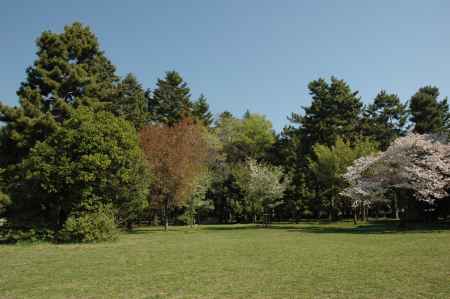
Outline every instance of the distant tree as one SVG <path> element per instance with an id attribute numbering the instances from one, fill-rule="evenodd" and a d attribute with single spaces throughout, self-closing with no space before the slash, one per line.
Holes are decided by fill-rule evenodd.
<path id="1" fill-rule="evenodd" d="M 9 196 L 1 191 L 0 192 L 0 218 L 6 210 L 7 206 L 9 206 L 11 202 Z"/>
<path id="2" fill-rule="evenodd" d="M 421 134 L 428 133 L 433 133 L 440 132 L 449 127 L 449 112 L 447 98 L 446 98 L 441 101 L 438 100 L 439 94 L 439 88 L 432 86 L 426 86 L 421 88 L 411 97 L 410 104 L 411 121 L 414 123 L 414 132 Z"/>
<path id="3" fill-rule="evenodd" d="M 281 203 L 280 199 L 281 199 L 288 183 L 287 178 L 283 176 L 283 172 L 281 168 L 267 164 L 259 163 L 253 159 L 248 159 L 245 164 L 244 167 L 237 176 L 237 183 L 244 193 L 244 208 L 249 214 L 253 216 L 253 222 L 256 222 L 258 216 L 264 213 L 268 214 L 273 212 L 273 209 Z"/>
<path id="4" fill-rule="evenodd" d="M 215 131 L 224 146 L 224 150 L 228 161 L 232 163 L 245 161 L 246 158 L 251 158 L 259 160 L 266 158 L 268 152 L 275 140 L 275 135 L 270 121 L 265 116 L 257 114 L 248 114 L 244 119 L 238 119 L 227 115 L 219 117 Z"/>
<path id="5" fill-rule="evenodd" d="M 308 87 L 312 100 L 310 106 L 304 107 L 304 114 L 292 113 L 289 119 L 292 124 L 289 129 L 289 135 L 282 141 L 289 149 L 289 159 L 285 163 L 291 164 L 286 169 L 293 174 L 291 191 L 286 191 L 293 195 L 292 202 L 288 199 L 287 203 L 298 211 L 302 210 L 307 213 L 312 213 L 315 217 L 319 217 L 322 208 L 321 201 L 315 199 L 321 197 L 324 187 L 318 183 L 318 178 L 309 166 L 309 161 L 314 158 L 314 145 L 319 144 L 329 147 L 334 146 L 337 139 L 341 138 L 352 145 L 360 139 L 362 133 L 361 126 L 362 109 L 363 105 L 357 91 L 353 91 L 346 82 L 332 76 L 330 81 L 320 78 L 309 83 Z"/>
<path id="6" fill-rule="evenodd" d="M 364 140 L 356 144 L 353 148 L 350 143 L 338 138 L 334 146 L 330 147 L 324 145 L 316 144 L 313 149 L 315 158 L 309 160 L 309 168 L 315 176 L 321 192 L 320 197 L 325 200 L 325 205 L 329 211 L 329 220 L 335 220 L 336 212 L 338 208 L 337 199 L 337 195 L 346 187 L 346 183 L 342 175 L 346 172 L 347 167 L 351 165 L 354 160 L 362 156 L 364 156 L 376 151 L 376 145 L 370 141 Z"/>
<path id="7" fill-rule="evenodd" d="M 158 79 L 156 89 L 151 93 L 147 93 L 149 105 L 150 118 L 155 122 L 165 124 L 172 126 L 180 122 L 187 117 L 192 117 L 193 104 L 190 98 L 190 89 L 179 73 L 175 71 L 167 71 L 164 79 Z"/>
<path id="8" fill-rule="evenodd" d="M 6 168 L 3 175 L 7 192 L 12 200 L 7 212 L 8 223 L 15 227 L 49 229 L 57 232 L 63 228 L 69 216 L 80 217 L 84 214 L 108 207 L 113 208 L 111 212 L 124 225 L 132 224 L 146 204 L 149 180 L 135 130 L 130 124 L 108 112 L 94 112 L 87 108 L 81 107 L 72 111 L 71 114 L 57 130 L 49 135 L 45 140 L 38 143 L 30 150 L 30 154 L 19 163 Z"/>
<path id="9" fill-rule="evenodd" d="M 285 174 L 291 178 L 291 182 L 287 187 L 283 200 L 283 204 L 278 209 L 282 216 L 291 218 L 297 220 L 300 218 L 301 214 L 310 212 L 312 207 L 311 194 L 307 187 L 308 172 L 304 170 L 307 162 L 302 152 L 302 144 L 298 130 L 292 126 L 286 126 L 277 137 L 276 141 L 270 151 L 269 160 L 275 165 L 281 166 L 285 170 Z"/>
<path id="10" fill-rule="evenodd" d="M 212 169 L 214 173 L 211 188 L 208 192 L 208 196 L 214 201 L 215 209 L 214 214 L 223 222 L 228 222 L 245 218 L 248 216 L 242 203 L 243 193 L 236 182 L 236 169 L 249 158 L 260 160 L 264 160 L 268 158 L 268 153 L 272 145 L 275 141 L 275 135 L 273 131 L 271 122 L 263 116 L 258 114 L 248 113 L 243 119 L 235 118 L 228 112 L 223 112 L 218 118 L 212 131 L 217 137 L 222 145 L 221 150 L 221 156 L 223 160 Z"/>
<path id="11" fill-rule="evenodd" d="M 239 137 L 239 129 L 241 125 L 241 121 L 237 118 L 235 118 L 231 113 L 225 112 L 218 117 L 215 125 L 214 132 L 218 137 L 220 141 L 223 145 L 223 150 L 229 157 L 232 150 L 233 144 L 236 143 Z M 230 159 L 230 157 L 227 158 Z"/>
<path id="12" fill-rule="evenodd" d="M 212 112 L 210 112 L 208 103 L 207 102 L 207 98 L 202 94 L 201 94 L 198 100 L 193 103 L 193 109 L 192 114 L 195 119 L 203 123 L 206 127 L 210 127 L 212 125 L 213 121 L 213 116 Z"/>
<path id="13" fill-rule="evenodd" d="M 202 174 L 197 176 L 193 184 L 194 184 L 193 189 L 191 194 L 188 198 L 185 205 L 185 211 L 182 217 L 191 227 L 196 223 L 200 223 L 199 218 L 199 214 L 203 212 L 207 212 L 214 209 L 213 203 L 206 198 L 207 193 L 212 181 L 212 177 L 210 172 L 206 171 Z"/>
<path id="14" fill-rule="evenodd" d="M 364 112 L 363 127 L 364 135 L 378 142 L 382 150 L 384 150 L 397 138 L 405 134 L 405 126 L 407 119 L 407 108 L 405 104 L 402 104 L 398 96 L 394 94 L 388 94 L 384 89 L 378 93 L 373 102 L 373 103 L 367 106 Z"/>
<path id="15" fill-rule="evenodd" d="M 228 111 L 223 111 L 225 112 L 222 112 L 219 116 L 218 120 L 216 122 L 216 126 L 218 126 L 218 123 L 222 120 L 228 118 L 230 118 L 234 117 L 232 113 Z"/>
<path id="16" fill-rule="evenodd" d="M 148 108 L 147 98 L 144 90 L 134 75 L 130 73 L 117 85 L 116 90 L 115 99 L 112 105 L 112 110 L 114 114 L 131 122 L 137 130 L 138 129 L 142 128 L 146 123 L 148 119 L 147 107 Z"/>
<path id="17" fill-rule="evenodd" d="M 151 199 L 157 207 L 162 209 L 164 218 L 165 230 L 168 230 L 169 218 L 169 211 L 176 207 L 180 207 L 186 204 L 186 200 L 191 196 L 196 178 L 205 168 L 208 155 L 208 151 L 207 144 L 205 140 L 205 130 L 203 126 L 195 124 L 191 120 L 186 119 L 172 126 L 157 125 L 144 127 L 140 132 L 140 138 L 141 146 L 145 154 L 153 179 L 151 190 Z"/>
<path id="18" fill-rule="evenodd" d="M 338 137 L 348 140 L 356 140 L 360 134 L 358 127 L 360 123 L 362 104 L 357 92 L 352 91 L 347 83 L 332 76 L 330 84 L 323 79 L 320 79 L 310 82 L 308 86 L 312 100 L 310 107 L 302 107 L 305 111 L 303 115 L 293 113 L 290 118 L 293 123 L 299 124 L 303 143 L 307 154 L 309 154 L 313 145 L 317 143 L 329 146 L 333 145 Z"/>

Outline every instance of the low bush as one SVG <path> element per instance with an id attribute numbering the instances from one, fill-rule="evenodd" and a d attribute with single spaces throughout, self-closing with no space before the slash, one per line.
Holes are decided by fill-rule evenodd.
<path id="1" fill-rule="evenodd" d="M 61 242 L 80 242 L 85 243 L 92 242 L 113 240 L 117 239 L 118 233 L 114 214 L 111 208 L 105 207 L 92 211 L 80 213 L 75 213 L 68 217 L 62 229 L 58 234 L 58 240 Z"/>
<path id="2" fill-rule="evenodd" d="M 41 228 L 12 228 L 7 225 L 0 227 L 0 239 L 2 242 L 9 243 L 36 242 L 37 241 L 50 241 L 54 240 L 54 231 L 49 229 Z"/>

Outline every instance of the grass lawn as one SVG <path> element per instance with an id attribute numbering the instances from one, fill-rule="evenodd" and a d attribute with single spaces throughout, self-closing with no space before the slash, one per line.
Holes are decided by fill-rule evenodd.
<path id="1" fill-rule="evenodd" d="M 309 223 L 297 224 L 279 224 L 267 229 L 256 227 L 252 225 L 202 226 L 193 229 L 177 227 L 166 233 L 154 228 L 139 228 L 133 233 L 123 234 L 117 242 L 81 245 L 64 245 L 44 244 L 0 245 L 0 298 L 271 298 L 450 298 L 450 229 L 443 229 L 402 231 L 389 224 L 372 224 L 355 226 L 349 222 L 330 224 Z"/>

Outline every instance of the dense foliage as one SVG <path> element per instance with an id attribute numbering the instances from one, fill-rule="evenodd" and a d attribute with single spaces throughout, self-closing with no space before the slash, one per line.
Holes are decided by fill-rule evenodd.
<path id="1" fill-rule="evenodd" d="M 134 129 L 125 121 L 106 112 L 93 113 L 88 108 L 80 108 L 73 111 L 69 118 L 43 141 L 37 143 L 20 163 L 6 168 L 6 188 L 12 199 L 7 216 L 9 223 L 14 226 L 51 228 L 56 231 L 60 230 L 72 215 L 91 211 L 106 206 L 112 206 L 120 223 L 133 222 L 139 212 L 145 207 L 149 180 Z"/>
<path id="2" fill-rule="evenodd" d="M 193 123 L 188 118 L 175 125 L 171 126 L 152 125 L 144 127 L 140 132 L 140 142 L 150 169 L 152 174 L 153 182 L 151 188 L 151 196 L 152 202 L 155 208 L 162 209 L 166 230 L 168 229 L 169 213 L 171 209 L 182 206 L 192 193 L 195 183 L 195 179 L 204 169 L 204 165 L 207 159 L 207 146 L 204 135 L 205 133 L 202 127 Z"/>
<path id="3" fill-rule="evenodd" d="M 289 117 L 290 123 L 277 135 L 272 128 L 272 123 L 263 115 L 247 111 L 240 118 L 226 111 L 214 117 L 204 94 L 192 101 L 191 89 L 181 75 L 173 69 L 157 80 L 155 88 L 145 88 L 131 72 L 122 78 L 116 74 L 115 67 L 101 49 L 97 38 L 89 28 L 78 22 L 65 27 L 63 33 L 45 32 L 37 39 L 37 58 L 26 71 L 26 78 L 18 90 L 19 106 L 11 107 L 0 103 L 0 213 L 0 225 L 12 239 L 39 238 L 84 242 L 113 239 L 118 226 L 132 227 L 135 222 L 163 219 L 161 223 L 168 227 L 170 221 L 181 221 L 192 225 L 201 221 L 229 223 L 255 221 L 269 215 L 279 220 L 328 217 L 332 220 L 358 213 L 377 215 L 380 209 L 388 216 L 397 217 L 401 209 L 410 214 L 412 204 L 423 211 L 433 211 L 442 218 L 448 217 L 448 141 L 433 139 L 430 134 L 450 135 L 450 114 L 447 98 L 440 99 L 439 88 L 432 86 L 421 87 L 407 103 L 393 93 L 382 90 L 365 106 L 359 94 L 343 80 L 335 77 L 315 79 L 308 84 L 311 103 Z"/>

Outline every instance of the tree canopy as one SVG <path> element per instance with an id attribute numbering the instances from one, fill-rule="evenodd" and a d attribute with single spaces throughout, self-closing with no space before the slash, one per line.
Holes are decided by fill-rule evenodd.
<path id="1" fill-rule="evenodd" d="M 426 86 L 421 88 L 412 96 L 410 101 L 411 121 L 414 122 L 414 131 L 421 134 L 426 133 L 437 133 L 449 128 L 449 109 L 447 101 L 447 97 L 439 102 L 438 98 L 440 93 L 438 88 L 433 86 Z"/>
<path id="2" fill-rule="evenodd" d="M 153 182 L 151 188 L 151 196 L 153 204 L 158 208 L 163 209 L 165 221 L 166 231 L 168 226 L 168 217 L 169 210 L 183 205 L 192 192 L 196 176 L 198 176 L 205 167 L 207 159 L 207 147 L 204 128 L 188 119 L 184 119 L 179 123 L 172 126 L 157 125 L 144 127 L 140 132 L 140 142 L 153 177 Z"/>

